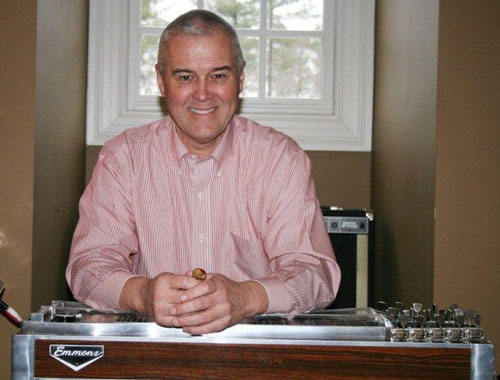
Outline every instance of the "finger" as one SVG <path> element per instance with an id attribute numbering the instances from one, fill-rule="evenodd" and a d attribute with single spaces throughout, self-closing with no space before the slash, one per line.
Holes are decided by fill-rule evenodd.
<path id="1" fill-rule="evenodd" d="M 190 276 L 186 275 L 173 274 L 169 273 L 158 277 L 158 281 L 160 282 L 161 286 L 165 286 L 169 288 L 182 289 L 188 289 L 192 287 L 198 285 L 199 281 Z"/>
<path id="2" fill-rule="evenodd" d="M 197 284 L 197 281 L 187 276 L 179 275 L 168 273 L 163 273 L 156 277 L 152 285 L 150 304 L 148 314 L 154 318 L 155 320 L 163 325 L 171 323 L 164 318 L 169 317 L 169 310 L 172 305 L 180 302 L 180 297 L 183 291 L 190 286 Z"/>
<path id="3" fill-rule="evenodd" d="M 184 303 L 203 296 L 209 294 L 213 293 L 217 290 L 218 286 L 216 282 L 209 279 L 212 277 L 208 277 L 207 280 L 202 281 L 195 279 L 197 281 L 197 285 L 186 290 L 181 292 L 180 301 Z"/>
<path id="4" fill-rule="evenodd" d="M 207 295 L 201 296 L 193 299 L 189 301 L 183 302 L 173 305 L 169 309 L 169 315 L 181 316 L 190 313 L 196 313 L 213 307 L 217 304 L 215 294 L 209 294 Z"/>
<path id="5" fill-rule="evenodd" d="M 177 321 L 174 325 L 174 319 L 177 319 L 178 317 L 170 315 L 164 315 L 155 320 L 155 322 L 159 325 L 167 327 L 183 327 L 178 325 L 180 324 Z M 188 314 L 187 314 L 185 315 L 190 315 Z"/>
<path id="6" fill-rule="evenodd" d="M 174 327 L 174 321 L 175 317 L 174 316 L 166 315 L 159 315 L 159 316 L 155 318 L 155 321 L 158 325 L 166 327 Z"/>
<path id="7" fill-rule="evenodd" d="M 158 289 L 155 293 L 153 300 L 155 307 L 168 307 L 172 304 L 176 304 L 180 303 L 180 296 L 183 294 L 184 290 L 172 289 L 171 287 L 166 289 Z"/>
<path id="8" fill-rule="evenodd" d="M 183 328 L 183 331 L 192 335 L 199 335 L 211 333 L 220 331 L 232 325 L 231 320 L 229 316 L 225 316 L 217 319 L 205 324 L 197 326 L 187 326 Z"/>
<path id="9" fill-rule="evenodd" d="M 169 274 L 167 275 L 162 275 L 157 278 L 155 282 L 152 297 L 155 309 L 160 309 L 167 308 L 167 310 L 161 310 L 168 315 L 168 307 L 173 303 L 177 303 L 181 302 L 181 296 L 185 290 L 197 285 L 199 281 L 191 277 L 182 275 Z"/>
<path id="10" fill-rule="evenodd" d="M 222 313 L 217 310 L 217 306 L 212 308 L 207 309 L 197 312 L 190 313 L 174 317 L 172 322 L 174 326 L 178 327 L 182 327 L 202 325 L 212 322 L 212 321 L 223 317 Z"/>

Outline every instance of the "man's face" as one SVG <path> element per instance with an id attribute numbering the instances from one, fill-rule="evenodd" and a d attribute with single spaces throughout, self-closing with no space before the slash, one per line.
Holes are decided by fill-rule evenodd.
<path id="1" fill-rule="evenodd" d="M 167 44 L 163 58 L 159 57 L 164 63 L 164 76 L 160 74 L 158 65 L 156 66 L 158 87 L 165 98 L 169 112 L 176 125 L 177 132 L 189 152 L 205 158 L 214 150 L 237 109 L 239 93 L 241 92 L 244 79 L 244 73 L 239 74 L 229 38 L 221 31 L 204 36 L 179 35 L 171 37 Z"/>

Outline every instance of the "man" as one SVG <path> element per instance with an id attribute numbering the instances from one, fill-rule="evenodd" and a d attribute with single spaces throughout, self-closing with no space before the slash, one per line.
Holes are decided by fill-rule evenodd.
<path id="1" fill-rule="evenodd" d="M 168 107 L 169 117 L 141 127 L 129 130 L 106 143 L 101 152 L 91 181 L 80 202 L 80 219 L 74 235 L 67 272 L 67 280 L 76 298 L 94 307 L 122 308 L 147 313 L 161 325 L 182 327 L 187 333 L 200 334 L 222 330 L 248 316 L 268 312 L 297 313 L 325 307 L 334 299 L 340 280 L 340 272 L 330 245 L 310 174 L 310 163 L 303 151 L 289 137 L 235 115 L 244 80 L 244 62 L 235 30 L 221 18 L 207 11 L 198 10 L 182 15 L 168 26 L 162 35 L 156 68 L 158 85 Z M 208 271 L 207 279 L 202 282 L 191 275 L 196 266 Z"/>

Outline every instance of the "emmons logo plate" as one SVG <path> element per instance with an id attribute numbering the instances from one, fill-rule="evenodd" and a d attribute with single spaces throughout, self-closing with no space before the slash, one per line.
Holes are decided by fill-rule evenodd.
<path id="1" fill-rule="evenodd" d="M 104 356 L 104 345 L 49 345 L 49 352 L 50 356 L 67 366 L 75 371 L 78 371 L 96 361 Z"/>

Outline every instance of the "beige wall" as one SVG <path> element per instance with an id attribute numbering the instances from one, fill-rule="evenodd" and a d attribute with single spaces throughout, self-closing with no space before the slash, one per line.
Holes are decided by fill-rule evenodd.
<path id="1" fill-rule="evenodd" d="M 5 0 L 0 2 L 0 44 L 1 48 L 0 61 L 0 243 L 0 280 L 4 282 L 7 288 L 4 300 L 14 306 L 23 317 L 29 315 L 31 304 L 31 267 L 33 204 L 34 140 L 35 128 L 35 59 L 36 37 L 36 0 L 15 2 Z M 17 330 L 0 315 L 0 379 L 10 379 L 11 335 Z"/>
<path id="2" fill-rule="evenodd" d="M 0 44 L 2 51 L 0 58 L 0 179 L 0 278 L 7 286 L 5 298 L 25 319 L 32 310 L 52 299 L 69 297 L 63 274 L 72 233 L 77 215 L 76 204 L 84 185 L 85 155 L 84 128 L 86 63 L 87 1 L 44 0 L 37 5 L 37 1 L 2 1 L 0 7 Z M 0 379 L 10 379 L 11 335 L 17 330 L 1 317 L 0 322 Z"/>
<path id="3" fill-rule="evenodd" d="M 38 3 L 38 12 L 36 98 L 37 107 L 36 116 L 33 258 L 34 271 L 32 281 L 32 310 L 38 310 L 40 306 L 54 299 L 71 299 L 71 294 L 65 280 L 64 275 L 71 238 L 78 217 L 77 202 L 84 187 L 85 159 L 85 114 L 88 6 L 87 0 L 45 0 Z"/>
<path id="4" fill-rule="evenodd" d="M 413 302 L 432 303 L 433 287 L 434 211 L 436 104 L 439 0 L 381 0 L 377 2 L 374 125 L 372 167 L 372 205 L 376 219 L 376 244 L 375 299 L 388 302 L 403 301 L 408 307 Z"/>
<path id="5" fill-rule="evenodd" d="M 434 297 L 438 303 L 444 305 L 455 302 L 464 307 L 474 309 L 482 314 L 484 327 L 488 337 L 497 345 L 496 354 L 497 370 L 500 370 L 500 304 L 497 297 L 500 292 L 500 63 L 500 2 L 496 0 L 484 0 L 471 2 L 466 0 L 442 0 L 440 10 L 439 55 L 436 176 L 436 216 L 434 270 Z"/>

